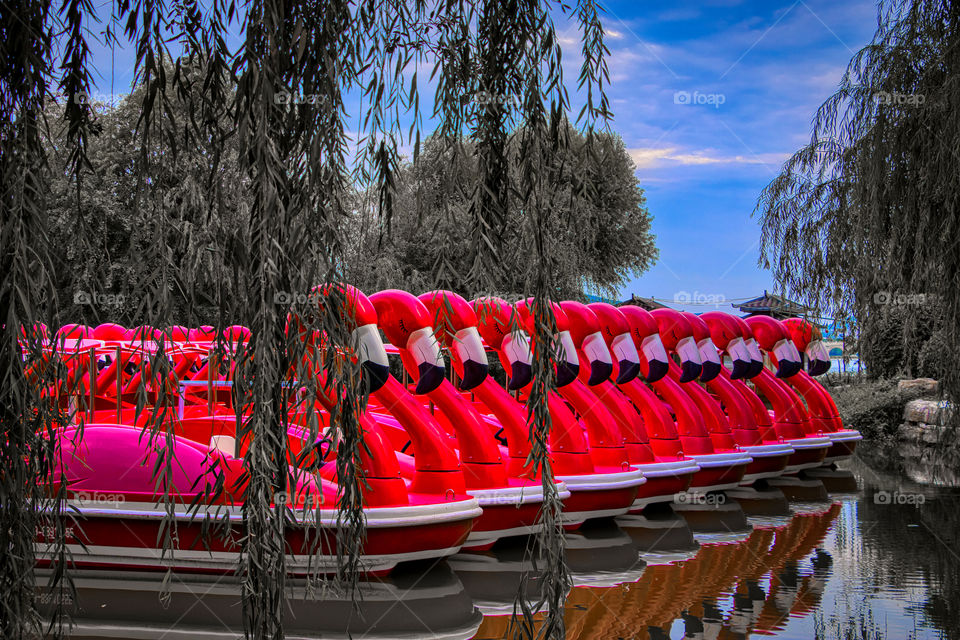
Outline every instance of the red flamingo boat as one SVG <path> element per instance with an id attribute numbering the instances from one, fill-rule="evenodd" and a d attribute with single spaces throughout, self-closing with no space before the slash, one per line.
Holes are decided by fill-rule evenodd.
<path id="1" fill-rule="evenodd" d="M 445 368 L 432 320 L 434 316 L 421 300 L 404 291 L 389 290 L 372 294 L 370 300 L 378 312 L 380 328 L 400 354 L 407 372 L 414 380 L 419 397 L 411 400 L 419 404 L 416 418 L 422 423 L 434 424 L 435 437 L 444 441 L 459 456 L 467 493 L 476 497 L 484 512 L 475 524 L 465 547 L 476 548 L 488 546 L 500 538 L 534 533 L 540 528 L 539 519 L 543 496 L 541 481 L 522 471 L 512 470 L 504 461 L 497 441 L 487 424 L 471 403 L 444 376 Z M 465 300 L 446 292 L 435 301 L 441 311 L 456 305 L 459 314 L 446 314 L 441 320 L 449 326 L 452 321 L 454 335 L 439 334 L 462 357 L 456 358 L 463 373 L 460 384 L 461 390 L 468 391 L 482 383 L 487 374 L 486 358 L 476 330 L 472 309 Z M 381 411 L 392 413 L 401 400 L 409 402 L 411 398 L 400 398 L 407 390 L 400 388 L 392 399 L 371 408 L 393 439 L 400 459 L 414 461 L 419 454 L 419 443 L 414 443 L 402 429 L 386 420 Z M 570 496 L 562 482 L 558 489 L 563 498 Z M 398 411 L 398 421 L 409 429 L 409 424 Z M 456 316 L 465 316 L 465 322 L 456 321 Z"/>
<path id="2" fill-rule="evenodd" d="M 217 371 L 232 373 L 230 367 L 220 367 L 211 343 L 196 343 L 120 341 L 116 325 L 92 331 L 70 327 L 64 335 L 98 335 L 112 342 L 93 345 L 88 338 L 65 338 L 49 354 L 65 363 L 74 386 L 56 389 L 56 401 L 79 408 L 76 423 L 63 425 L 53 434 L 58 446 L 57 463 L 79 526 L 67 530 L 67 544 L 76 565 L 230 572 L 238 566 L 246 484 L 242 461 L 251 443 L 238 437 L 236 409 L 223 405 L 217 395 L 187 396 L 188 381 L 211 387 L 230 386 L 231 379 L 215 379 Z M 382 574 L 400 562 L 452 555 L 462 546 L 482 511 L 476 498 L 438 482 L 428 454 L 405 482 L 388 437 L 368 415 L 362 415 L 361 474 L 366 532 L 360 563 L 363 571 Z M 322 433 L 329 420 L 330 399 L 321 393 L 318 406 L 287 415 L 289 458 L 303 468 L 288 467 L 286 492 L 274 494 L 270 500 L 290 506 L 284 528 L 291 573 L 336 569 L 337 487 L 333 450 L 306 426 L 312 419 Z M 357 302 L 352 340 L 366 380 L 374 389 L 385 381 L 386 354 L 375 327 L 375 311 Z M 161 386 L 179 393 L 180 410 L 161 409 L 158 438 L 144 432 L 135 416 L 151 415 L 153 407 L 130 409 L 123 394 L 139 375 L 144 388 L 156 394 Z M 45 527 L 38 531 L 37 550 L 42 559 L 51 553 L 51 532 Z M 175 528 L 169 549 L 162 545 L 168 520 Z M 173 461 L 159 485 L 154 475 L 168 460 Z M 177 375 L 184 369 L 195 369 L 192 381 Z M 243 338 L 249 332 L 231 329 L 227 337 Z M 207 380 L 196 379 L 206 370 Z M 155 361 L 150 371 L 146 358 Z"/>
<path id="3" fill-rule="evenodd" d="M 695 473 L 701 469 L 694 460 L 683 455 L 657 456 L 652 448 L 640 414 L 634 406 L 629 396 L 620 390 L 619 385 L 627 385 L 635 381 L 641 370 L 640 359 L 626 319 L 614 306 L 598 304 L 587 306 L 577 302 L 562 302 L 561 306 L 570 321 L 574 343 L 581 345 L 578 354 L 580 361 L 580 383 L 585 385 L 593 397 L 592 404 L 581 402 L 577 407 L 589 406 L 589 411 L 581 414 L 588 423 L 592 420 L 618 427 L 628 460 L 633 468 L 640 470 L 648 481 L 640 488 L 631 510 L 638 513 L 649 504 L 668 503 L 689 488 Z M 604 377 L 610 362 L 609 371 L 616 381 L 616 385 Z"/>
<path id="4" fill-rule="evenodd" d="M 724 341 L 725 335 L 720 333 L 721 342 L 733 364 L 733 371 L 726 370 L 719 357 L 719 348 L 712 338 L 713 334 L 704 318 L 685 311 L 684 316 L 692 327 L 704 365 L 699 379 L 707 389 L 692 385 L 688 386 L 696 395 L 699 400 L 698 405 L 704 413 L 709 413 L 713 421 L 721 426 L 714 434 L 715 439 L 721 439 L 722 446 L 736 448 L 750 455 L 753 460 L 746 468 L 742 484 L 749 484 L 757 480 L 775 477 L 783 474 L 794 449 L 788 444 L 769 439 L 764 441 L 749 405 L 732 382 L 746 374 L 750 361 L 749 354 L 742 341 Z"/>
<path id="5" fill-rule="evenodd" d="M 690 324 L 679 312 L 664 309 L 648 312 L 635 307 L 626 306 L 620 310 L 648 336 L 651 329 L 658 332 L 666 349 L 675 353 L 680 361 L 679 365 L 664 354 L 665 362 L 650 365 L 666 372 L 664 376 L 652 384 L 654 390 L 676 416 L 676 427 L 683 453 L 693 458 L 701 468 L 691 484 L 691 491 L 698 493 L 736 488 L 742 481 L 747 467 L 753 461 L 749 455 L 727 444 L 726 434 L 711 432 L 697 400 L 703 401 L 702 396 L 696 395 L 697 390 L 703 391 L 694 382 L 702 371 L 702 360 Z M 712 425 L 719 431 L 722 423 Z"/>
<path id="6" fill-rule="evenodd" d="M 563 521 L 570 527 L 586 520 L 622 515 L 628 511 L 636 499 L 639 487 L 646 482 L 642 472 L 631 468 L 626 458 L 611 462 L 608 455 L 589 446 L 583 426 L 557 391 L 549 391 L 548 402 L 552 423 L 548 445 L 554 476 L 566 485 L 572 495 L 564 503 Z M 531 352 L 529 342 L 532 319 L 525 304 L 514 307 L 499 298 L 483 298 L 472 303 L 478 318 L 478 329 L 487 346 L 497 352 L 506 370 L 511 372 L 508 387 L 523 395 L 529 386 Z M 489 412 L 503 428 L 499 433 L 512 465 L 522 467 L 531 452 L 527 426 L 526 407 L 489 377 L 473 391 L 474 396 Z M 563 352 L 557 356 L 562 361 L 556 372 L 556 384 L 561 390 L 576 380 L 579 365 L 568 328 L 568 319 L 559 305 L 553 305 Z"/>
<path id="7" fill-rule="evenodd" d="M 760 372 L 751 379 L 756 390 L 764 395 L 773 408 L 773 425 L 778 435 L 797 451 L 788 463 L 787 472 L 793 472 L 821 466 L 832 443 L 829 438 L 819 433 L 811 424 L 803 399 L 784 381 L 802 370 L 802 361 L 785 327 L 773 318 L 765 316 L 754 316 L 746 319 L 737 319 L 753 338 L 753 345 L 761 361 Z M 763 352 L 767 353 L 776 368 L 775 373 L 763 365 Z M 746 341 L 749 347 L 752 342 Z"/>
<path id="8" fill-rule="evenodd" d="M 800 318 L 791 318 L 782 322 L 788 331 L 796 348 L 803 353 L 807 362 L 807 372 L 801 370 L 786 380 L 789 385 L 801 395 L 806 403 L 811 423 L 816 432 L 830 438 L 832 444 L 824 459 L 825 464 L 849 458 L 854 454 L 857 444 L 863 438 L 859 431 L 844 427 L 837 408 L 830 394 L 813 376 L 820 376 L 829 371 L 831 365 L 828 351 L 822 341 L 819 329 L 811 323 Z"/>

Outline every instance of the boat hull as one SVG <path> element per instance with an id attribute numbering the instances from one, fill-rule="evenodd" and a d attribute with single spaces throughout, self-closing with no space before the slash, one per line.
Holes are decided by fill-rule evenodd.
<path id="1" fill-rule="evenodd" d="M 795 452 L 790 457 L 783 473 L 795 473 L 805 469 L 814 468 L 822 465 L 832 443 L 828 437 L 807 437 L 785 440 L 784 442 L 794 448 Z"/>
<path id="2" fill-rule="evenodd" d="M 515 536 L 535 534 L 542 528 L 541 519 L 541 510 L 543 502 L 542 486 L 521 486 L 484 490 L 468 490 L 468 494 L 476 498 L 483 512 L 474 525 L 462 548 L 472 550 L 481 550 L 489 547 L 500 539 Z M 561 481 L 558 486 L 558 496 L 566 505 L 571 493 Z"/>
<path id="3" fill-rule="evenodd" d="M 751 456 L 753 460 L 746 468 L 742 484 L 749 484 L 758 480 L 777 477 L 783 474 L 794 451 L 793 447 L 786 444 L 772 443 L 771 444 L 755 445 L 740 447 L 744 452 Z"/>
<path id="4" fill-rule="evenodd" d="M 563 522 L 568 528 L 577 526 L 587 520 L 611 517 L 627 513 L 636 499 L 639 489 L 647 480 L 639 470 L 630 470 L 621 472 L 558 476 L 566 485 L 572 495 L 564 502 Z"/>
<path id="5" fill-rule="evenodd" d="M 641 513 L 646 506 L 652 504 L 673 502 L 677 495 L 687 491 L 690 487 L 696 473 L 701 469 L 692 458 L 679 461 L 665 462 L 638 465 L 635 467 L 642 472 L 647 481 L 639 488 L 637 497 L 629 512 L 634 514 Z"/>
<path id="6" fill-rule="evenodd" d="M 688 492 L 703 493 L 735 488 L 742 482 L 747 467 L 752 460 L 748 455 L 741 453 L 715 453 L 690 455 L 701 469 L 694 475 Z"/>
<path id="7" fill-rule="evenodd" d="M 212 507 L 193 517 L 184 505 L 176 505 L 173 514 L 176 527 L 172 548 L 164 550 L 156 541 L 163 540 L 164 506 L 153 503 L 123 503 L 116 506 L 89 506 L 73 503 L 77 511 L 76 525 L 66 528 L 66 544 L 77 567 L 195 572 L 233 573 L 239 566 L 243 526 L 241 509 L 233 506 Z M 467 539 L 474 521 L 482 514 L 476 499 L 470 498 L 447 502 L 365 509 L 366 535 L 360 558 L 360 571 L 369 574 L 385 574 L 401 562 L 438 558 L 456 553 Z M 321 513 L 320 526 L 314 525 L 312 515 L 297 511 L 293 524 L 287 526 L 284 536 L 287 548 L 286 570 L 293 575 L 336 572 L 337 568 L 336 512 Z M 49 562 L 54 549 L 50 527 L 40 527 L 35 545 L 40 563 Z M 229 532 L 220 527 L 229 523 Z M 204 520 L 208 515 L 210 519 L 205 528 Z"/>
<path id="8" fill-rule="evenodd" d="M 859 431 L 849 429 L 825 434 L 831 440 L 831 444 L 824 457 L 823 464 L 829 464 L 842 460 L 851 458 L 854 454 L 858 443 L 862 440 L 862 436 Z"/>

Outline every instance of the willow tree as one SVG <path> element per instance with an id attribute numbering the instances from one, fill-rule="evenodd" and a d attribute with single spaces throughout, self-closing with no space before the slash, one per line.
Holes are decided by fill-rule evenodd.
<path id="1" fill-rule="evenodd" d="M 566 148 L 544 151 L 553 154 L 556 183 L 540 185 L 554 194 L 552 212 L 545 229 L 554 294 L 559 299 L 576 299 L 586 291 L 601 291 L 612 296 L 631 277 L 646 271 L 658 255 L 650 229 L 651 217 L 631 160 L 619 136 L 606 131 L 587 136 L 570 129 Z M 359 193 L 348 256 L 350 282 L 371 290 L 408 287 L 425 291 L 440 268 L 452 289 L 471 297 L 491 292 L 472 290 L 465 280 L 472 264 L 470 227 L 472 196 L 480 169 L 473 152 L 476 143 L 468 139 L 463 144 L 465 153 L 457 153 L 444 139 L 428 138 L 416 161 L 405 161 L 397 173 L 391 234 L 385 235 L 379 227 L 369 193 Z M 530 225 L 524 225 L 525 213 L 516 198 L 507 197 L 497 282 L 504 293 L 530 290 L 533 275 L 526 267 L 533 244 Z M 519 174 L 521 129 L 507 136 L 507 184 L 516 184 Z"/>
<path id="2" fill-rule="evenodd" d="M 126 279 L 139 316 L 158 328 L 191 321 L 199 294 L 216 309 L 218 328 L 241 322 L 254 331 L 248 348 L 238 355 L 237 406 L 253 408 L 237 435 L 248 438 L 240 567 L 246 633 L 252 637 L 282 637 L 285 558 L 283 531 L 291 507 L 270 498 L 288 487 L 286 428 L 289 372 L 305 357 L 285 331 L 288 309 L 275 303 L 279 292 L 305 292 L 318 283 L 340 281 L 344 266 L 344 232 L 351 195 L 358 185 L 375 190 L 382 224 L 391 226 L 400 145 L 418 147 L 425 114 L 456 153 L 472 153 L 480 168 L 470 195 L 471 262 L 462 278 L 477 289 L 498 289 L 496 269 L 508 198 L 523 208 L 536 274 L 531 285 L 538 349 L 528 416 L 535 447 L 530 464 L 542 471 L 544 491 L 544 597 L 549 613 L 543 626 L 518 625 L 518 633 L 563 636 L 562 602 L 569 583 L 562 559 L 559 502 L 544 445 L 550 426 L 545 395 L 552 383 L 552 314 L 547 302 L 553 288 L 543 230 L 555 214 L 553 197 L 542 185 L 563 171 L 552 158 L 568 143 L 565 124 L 570 110 L 554 19 L 572 19 L 581 26 L 583 62 L 577 84 L 585 99 L 578 121 L 589 130 L 607 117 L 603 32 L 594 0 L 564 3 L 485 0 L 265 2 L 155 3 L 136 0 L 109 5 L 109 14 L 86 1 L 13 0 L 0 6 L 0 315 L 0 546 L 0 633 L 18 638 L 36 632 L 33 536 L 40 517 L 54 519 L 56 548 L 64 548 L 64 490 L 51 466 L 53 439 L 46 437 L 58 420 L 24 376 L 43 346 L 32 331 L 22 343 L 20 330 L 43 320 L 53 329 L 72 318 L 58 318 L 54 258 L 60 248 L 50 243 L 46 187 L 53 172 L 68 172 L 77 208 L 83 207 L 92 141 L 102 134 L 94 103 L 86 99 L 95 89 L 91 52 L 98 39 L 134 60 L 139 184 L 131 196 L 139 215 L 143 269 Z M 331 420 L 337 440 L 339 585 L 354 586 L 364 532 L 357 462 L 361 443 L 357 416 L 367 398 L 355 365 L 334 347 L 346 343 L 348 315 L 336 291 L 312 321 L 330 337 L 320 363 L 339 402 Z M 171 397 L 161 397 L 147 424 L 150 446 L 169 453 Z M 507 133 L 520 128 L 521 165 L 513 178 L 505 171 Z M 104 252 L 104 238 L 79 226 L 73 250 L 93 254 Z M 431 109 L 421 112 L 418 68 L 431 67 L 435 91 Z M 56 556 L 53 587 L 69 588 L 69 557 Z M 51 163 L 43 141 L 62 139 L 63 162 Z M 63 117 L 42 117 L 54 94 L 63 96 Z M 240 203 L 229 224 L 216 223 L 228 201 Z M 188 168 L 174 186 L 161 179 L 173 166 Z M 238 172 L 223 172 L 223 158 L 235 152 Z M 163 456 L 157 475 L 170 474 L 171 456 Z M 169 545 L 177 530 L 171 516 L 163 543 Z M 166 361 L 160 352 L 152 363 L 159 376 Z M 464 134 L 476 142 L 469 151 L 458 142 Z M 510 99 L 473 100 L 478 93 Z M 217 282 L 216 291 L 201 291 L 205 282 Z M 172 517 L 173 497 L 164 496 Z M 437 283 L 448 281 L 438 267 Z"/>
<path id="3" fill-rule="evenodd" d="M 853 57 L 836 92 L 816 111 L 811 142 L 788 159 L 780 175 L 764 189 L 757 208 L 762 217 L 762 263 L 772 267 L 775 276 L 793 295 L 833 314 L 855 317 L 864 333 L 897 306 L 925 305 L 938 308 L 949 363 L 960 357 L 960 171 L 960 120 L 956 118 L 960 95 L 960 5 L 944 0 L 891 0 L 881 4 L 879 27 L 872 41 Z M 951 365 L 939 372 L 949 397 L 960 401 L 960 370 Z M 900 336 L 904 350 L 919 350 L 910 322 Z"/>

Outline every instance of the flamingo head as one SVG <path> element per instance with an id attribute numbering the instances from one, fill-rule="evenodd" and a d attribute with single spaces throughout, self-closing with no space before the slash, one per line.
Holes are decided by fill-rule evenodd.
<path id="1" fill-rule="evenodd" d="M 650 312 L 658 324 L 658 331 L 667 349 L 674 351 L 680 359 L 681 373 L 679 382 L 689 382 L 698 378 L 702 373 L 703 365 L 699 349 L 690 323 L 682 313 L 673 309 L 661 308 Z"/>
<path id="2" fill-rule="evenodd" d="M 820 330 L 817 326 L 802 318 L 790 318 L 782 322 L 789 332 L 794 345 L 806 357 L 808 373 L 814 376 L 821 375 L 829 371 L 831 365 L 829 353 L 823 342 Z"/>
<path id="3" fill-rule="evenodd" d="M 702 366 L 700 381 L 705 383 L 714 379 L 719 375 L 723 365 L 720 359 L 718 346 L 713 342 L 711 334 L 705 321 L 695 314 L 688 312 L 681 312 L 690 324 L 701 356 Z"/>
<path id="4" fill-rule="evenodd" d="M 555 319 L 559 348 L 556 357 L 557 362 L 556 371 L 556 386 L 559 388 L 571 383 L 578 377 L 580 365 L 575 342 L 571 335 L 570 321 L 566 313 L 560 305 L 550 301 L 549 305 Z M 534 298 L 528 298 L 516 303 L 515 307 L 531 335 L 535 335 L 533 324 L 534 320 Z"/>
<path id="5" fill-rule="evenodd" d="M 744 320 L 750 328 L 760 348 L 772 354 L 777 362 L 776 377 L 781 378 L 788 378 L 799 372 L 802 368 L 802 359 L 786 327 L 777 320 L 769 316 L 751 316 Z"/>
<path id="6" fill-rule="evenodd" d="M 735 380 L 746 378 L 752 366 L 752 358 L 743 338 L 742 332 L 732 315 L 717 311 L 710 311 L 699 316 L 708 326 L 712 340 L 717 347 L 725 352 L 731 358 L 732 366 L 731 378 Z"/>
<path id="7" fill-rule="evenodd" d="M 441 351 L 432 323 L 433 318 L 425 305 L 413 295 L 401 290 L 391 289 L 372 294 L 369 299 L 375 308 L 379 326 L 389 342 L 399 349 L 406 349 L 419 375 L 415 392 L 419 394 L 429 393 L 437 388 L 444 380 L 445 367 Z"/>
<path id="8" fill-rule="evenodd" d="M 649 312 L 639 307 L 631 305 L 626 305 L 618 309 L 627 322 L 635 346 L 641 356 L 641 372 L 648 383 L 653 383 L 663 378 L 669 372 L 669 357 L 658 330 L 657 322 Z"/>
<path id="9" fill-rule="evenodd" d="M 422 294 L 418 298 L 433 316 L 433 326 L 438 329 L 438 337 L 443 346 L 450 351 L 453 363 L 461 375 L 459 386 L 464 391 L 473 389 L 481 384 L 487 376 L 489 365 L 478 328 L 478 319 L 473 307 L 464 298 L 450 291 L 438 290 Z"/>
<path id="10" fill-rule="evenodd" d="M 512 391 L 525 387 L 532 379 L 532 355 L 529 336 L 516 309 L 505 300 L 495 297 L 486 297 L 473 300 L 472 305 L 478 321 L 477 327 L 481 336 L 486 343 L 500 354 L 502 360 L 509 373 L 507 388 Z"/>
<path id="11" fill-rule="evenodd" d="M 613 371 L 613 366 L 610 351 L 604 338 L 598 318 L 590 308 L 580 302 L 570 301 L 564 301 L 559 304 L 566 314 L 570 323 L 570 333 L 575 345 L 578 345 L 589 366 L 589 376 L 586 384 L 593 386 L 609 379 Z"/>
<path id="12" fill-rule="evenodd" d="M 597 302 L 587 306 L 594 313 L 600 325 L 602 334 L 618 365 L 617 384 L 624 384 L 636 378 L 641 372 L 640 357 L 628 321 L 619 309 L 607 303 Z"/>

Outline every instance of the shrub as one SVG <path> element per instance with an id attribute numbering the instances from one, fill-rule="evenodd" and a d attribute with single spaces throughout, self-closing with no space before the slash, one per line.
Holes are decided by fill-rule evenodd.
<path id="1" fill-rule="evenodd" d="M 881 440 L 894 436 L 902 420 L 905 398 L 898 392 L 896 380 L 881 379 L 834 387 L 829 390 L 835 401 L 844 425 L 849 428 L 857 429 L 867 438 Z"/>

